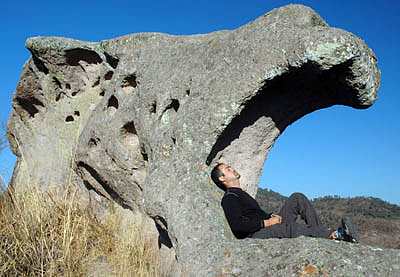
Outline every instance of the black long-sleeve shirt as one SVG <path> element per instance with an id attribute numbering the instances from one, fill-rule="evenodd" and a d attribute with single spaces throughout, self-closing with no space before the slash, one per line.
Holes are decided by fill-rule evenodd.
<path id="1" fill-rule="evenodd" d="M 245 238 L 264 227 L 264 219 L 268 219 L 271 218 L 271 213 L 267 213 L 261 209 L 259 205 L 254 198 L 240 188 L 233 187 L 227 189 L 221 201 L 221 205 L 223 208 L 226 217 L 232 231 L 236 238 L 241 239 Z"/>

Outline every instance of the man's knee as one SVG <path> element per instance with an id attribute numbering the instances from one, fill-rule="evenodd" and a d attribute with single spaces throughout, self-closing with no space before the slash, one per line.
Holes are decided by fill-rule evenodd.
<path id="1" fill-rule="evenodd" d="M 299 192 L 294 192 L 296 193 L 292 193 L 289 198 L 293 199 L 297 198 L 298 199 L 307 199 L 307 198 L 304 194 Z"/>

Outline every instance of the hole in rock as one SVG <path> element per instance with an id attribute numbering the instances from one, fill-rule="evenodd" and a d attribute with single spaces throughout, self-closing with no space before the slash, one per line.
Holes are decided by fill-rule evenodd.
<path id="1" fill-rule="evenodd" d="M 32 58 L 35 65 L 38 70 L 43 73 L 47 75 L 49 73 L 49 69 L 45 66 L 44 62 L 36 56 L 37 55 L 32 54 Z"/>
<path id="2" fill-rule="evenodd" d="M 317 110 L 329 107 L 336 104 L 346 105 L 356 108 L 363 108 L 356 97 L 357 93 L 348 81 L 354 78 L 350 70 L 353 61 L 350 60 L 342 64 L 335 66 L 328 70 L 322 70 L 317 65 L 310 62 L 299 68 L 291 68 L 285 73 L 270 80 L 250 99 L 243 103 L 244 107 L 225 128 L 216 140 L 205 162 L 208 166 L 213 162 L 223 157 L 238 165 L 244 183 L 256 184 L 268 152 L 278 137 L 291 124 L 305 115 Z"/>
<path id="3" fill-rule="evenodd" d="M 125 77 L 122 82 L 121 87 L 126 93 L 128 93 L 132 92 L 134 88 L 136 88 L 138 83 L 136 79 L 136 75 L 134 74 L 132 74 Z"/>
<path id="4" fill-rule="evenodd" d="M 67 90 L 68 88 L 68 90 L 71 89 L 71 85 L 68 83 L 67 82 L 65 86 Z"/>
<path id="5" fill-rule="evenodd" d="M 189 96 L 190 94 L 190 89 L 187 89 L 186 91 L 186 95 Z"/>
<path id="6" fill-rule="evenodd" d="M 79 92 L 79 90 L 78 91 L 74 91 L 70 94 L 73 96 L 76 96 Z"/>
<path id="7" fill-rule="evenodd" d="M 80 112 L 78 111 L 74 111 L 74 115 L 79 116 L 80 116 Z"/>
<path id="8" fill-rule="evenodd" d="M 70 116 L 67 116 L 65 120 L 66 122 L 70 122 L 74 121 L 74 120 L 73 116 L 69 115 Z"/>
<path id="9" fill-rule="evenodd" d="M 138 138 L 136 129 L 133 121 L 130 121 L 123 125 L 123 126 L 120 131 L 121 136 L 123 144 L 127 146 L 132 149 L 138 149 L 139 145 L 139 138 Z"/>
<path id="10" fill-rule="evenodd" d="M 163 217 L 159 216 L 154 216 L 153 219 L 155 223 L 158 233 L 159 231 L 158 244 L 159 248 L 161 248 L 161 245 L 165 245 L 166 247 L 171 248 L 173 247 L 173 245 L 168 233 L 168 228 L 166 220 Z"/>
<path id="11" fill-rule="evenodd" d="M 150 113 L 156 113 L 156 108 L 157 104 L 156 101 L 152 101 L 154 102 L 152 103 L 150 109 Z"/>
<path id="12" fill-rule="evenodd" d="M 106 52 L 104 52 L 105 58 L 106 56 L 106 61 L 112 68 L 116 69 L 118 65 L 119 61 L 119 59 L 114 57 Z"/>
<path id="13" fill-rule="evenodd" d="M 93 83 L 92 88 L 98 86 L 100 83 L 100 77 L 98 77 L 96 81 Z"/>
<path id="14" fill-rule="evenodd" d="M 148 156 L 145 149 L 145 145 L 140 143 L 136 128 L 133 121 L 130 121 L 123 125 L 123 126 L 120 131 L 120 135 L 122 144 L 126 146 L 128 150 L 132 151 L 137 154 L 142 156 L 143 161 L 148 161 Z"/>
<path id="15" fill-rule="evenodd" d="M 100 139 L 96 137 L 97 138 L 90 138 L 88 142 L 88 146 L 93 147 L 93 146 L 97 146 L 100 141 Z"/>
<path id="16" fill-rule="evenodd" d="M 59 90 L 60 89 L 62 88 L 62 84 L 61 83 L 58 79 L 58 77 L 57 79 L 54 75 L 53 78 L 52 77 L 54 83 L 58 86 Z"/>
<path id="17" fill-rule="evenodd" d="M 352 155 L 357 150 L 357 146 L 351 146 L 353 151 L 346 151 L 350 145 L 347 136 L 338 136 L 338 125 L 343 133 L 352 133 L 352 125 L 337 119 L 345 119 L 349 112 L 346 107 L 340 106 L 333 106 L 326 109 L 322 109 L 309 114 L 297 121 L 293 123 L 285 130 L 285 134 L 278 139 L 268 153 L 268 161 L 264 161 L 259 181 L 258 187 L 262 189 L 274 190 L 259 195 L 275 197 L 276 201 L 264 202 L 268 208 L 275 208 L 270 212 L 279 211 L 280 206 L 274 203 L 280 201 L 283 205 L 282 196 L 274 196 L 274 191 L 288 197 L 291 193 L 299 191 L 311 198 L 335 194 L 338 192 L 345 191 L 348 180 L 341 174 L 336 174 L 340 168 L 351 168 L 351 163 L 354 161 Z M 329 220 L 324 213 L 324 218 L 332 223 L 336 220 Z M 326 120 L 329 118 L 335 118 L 335 120 Z M 301 167 L 297 164 L 301 160 Z M 291 174 L 287 174 L 289 168 Z M 327 227 L 337 227 L 333 225 Z M 317 184 L 318 188 L 314 188 Z"/>
<path id="18" fill-rule="evenodd" d="M 144 161 L 148 161 L 148 156 L 145 149 L 144 145 L 141 145 L 140 147 L 140 151 Z"/>
<path id="19" fill-rule="evenodd" d="M 101 58 L 95 51 L 81 48 L 77 48 L 73 49 L 65 50 L 65 53 L 66 63 L 71 66 L 78 66 L 80 61 L 84 61 L 89 64 L 98 64 L 102 63 L 102 59 Z"/>
<path id="20" fill-rule="evenodd" d="M 107 80 L 111 80 L 113 76 L 114 72 L 113 71 L 109 71 L 104 75 L 104 79 Z"/>
<path id="21" fill-rule="evenodd" d="M 177 99 L 171 99 L 170 103 L 166 106 L 161 116 L 159 117 L 161 118 L 167 110 L 171 109 L 171 108 L 176 112 L 178 111 L 180 104 L 179 105 L 179 100 Z"/>
<path id="22" fill-rule="evenodd" d="M 135 134 L 136 136 L 137 132 L 133 121 L 131 121 L 127 123 L 122 127 L 121 133 L 124 135 L 131 134 Z"/>
<path id="23" fill-rule="evenodd" d="M 180 104 L 179 105 L 179 100 L 177 99 L 171 99 L 171 103 L 165 108 L 168 109 L 173 108 L 175 111 L 176 112 L 178 111 Z"/>
<path id="24" fill-rule="evenodd" d="M 104 96 L 105 94 L 105 90 L 102 90 L 99 94 L 100 96 Z"/>
<path id="25" fill-rule="evenodd" d="M 119 105 L 118 99 L 113 95 L 109 98 L 107 106 L 108 108 L 112 107 L 116 109 L 118 109 Z"/>
<path id="26" fill-rule="evenodd" d="M 39 111 L 37 107 L 35 106 L 39 106 L 44 107 L 44 105 L 41 101 L 36 98 L 32 96 L 28 97 L 16 97 L 17 104 L 28 113 L 30 117 L 34 117 Z"/>
<path id="27" fill-rule="evenodd" d="M 170 102 L 165 108 L 162 113 L 159 117 L 159 119 L 162 118 L 169 109 L 173 109 L 175 112 L 175 114 L 178 110 L 180 105 L 179 102 L 179 100 L 177 99 L 169 99 L 171 100 Z"/>

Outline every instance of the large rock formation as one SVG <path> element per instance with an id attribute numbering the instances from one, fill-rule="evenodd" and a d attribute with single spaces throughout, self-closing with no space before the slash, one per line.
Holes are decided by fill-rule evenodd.
<path id="1" fill-rule="evenodd" d="M 35 37 L 27 40 L 26 45 L 32 55 L 25 65 L 14 97 L 13 110 L 9 123 L 9 136 L 13 151 L 18 157 L 11 184 L 17 189 L 33 183 L 44 187 L 72 183 L 89 192 L 89 198 L 98 202 L 113 201 L 125 209 L 142 213 L 154 220 L 162 243 L 173 250 L 177 261 L 172 274 L 179 275 L 185 272 L 195 276 L 254 276 L 295 273 L 304 270 L 341 274 L 352 272 L 366 273 L 393 272 L 399 269 L 399 252 L 394 250 L 379 251 L 365 246 L 342 244 L 322 239 L 303 238 L 288 240 L 237 240 L 233 237 L 220 206 L 221 192 L 211 181 L 209 174 L 214 162 L 220 160 L 228 162 L 240 172 L 244 189 L 255 196 L 259 176 L 270 148 L 286 127 L 308 113 L 337 104 L 345 105 L 358 109 L 368 108 L 376 100 L 380 79 L 374 54 L 361 39 L 346 31 L 331 27 L 310 8 L 300 5 L 290 5 L 274 10 L 235 30 L 199 35 L 179 36 L 157 33 L 140 33 L 94 43 L 56 37 Z"/>

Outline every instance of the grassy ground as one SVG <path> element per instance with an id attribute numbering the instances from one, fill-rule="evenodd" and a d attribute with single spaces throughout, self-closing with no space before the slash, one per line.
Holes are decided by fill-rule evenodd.
<path id="1" fill-rule="evenodd" d="M 118 228 L 121 218 L 111 208 L 106 219 L 101 221 L 91 212 L 90 208 L 81 205 L 75 190 L 68 188 L 59 195 L 48 191 L 44 192 L 35 189 L 16 195 L 9 193 L 3 193 L 0 198 L 0 276 L 87 276 L 97 270 L 108 276 L 160 276 L 158 251 L 155 247 L 153 242 L 143 236 L 139 224 L 128 225 L 124 236 L 118 235 Z"/>

